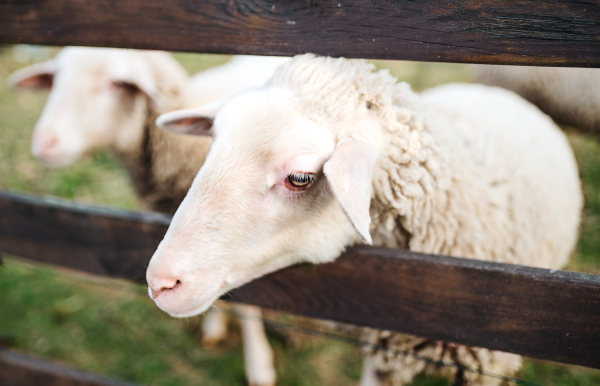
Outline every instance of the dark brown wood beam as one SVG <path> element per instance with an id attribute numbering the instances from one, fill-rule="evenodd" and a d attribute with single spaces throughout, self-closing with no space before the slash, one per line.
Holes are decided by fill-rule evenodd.
<path id="1" fill-rule="evenodd" d="M 231 293 L 232 300 L 307 316 L 403 332 L 438 340 L 448 341 L 510 352 L 532 357 L 600 368 L 600 276 L 562 271 L 556 271 L 442 256 L 426 255 L 408 251 L 366 247 L 353 247 L 333 264 L 294 266 L 259 279 Z M 45 199 L 0 192 L 0 252 L 107 276 L 125 278 L 143 283 L 146 265 L 167 228 L 170 218 L 157 214 L 128 212 L 79 205 L 53 199 Z"/>
<path id="2" fill-rule="evenodd" d="M 0 385 L 5 386 L 118 386 L 136 386 L 133 384 L 124 382 L 54 363 L 12 352 L 0 348 Z"/>
<path id="3" fill-rule="evenodd" d="M 309 52 L 323 55 L 370 58 L 475 63 L 600 67 L 600 2 L 591 0 L 482 0 L 474 1 L 452 0 L 290 0 L 286 1 L 260 0 L 99 0 L 0 0 L 0 43 L 28 43 L 33 44 L 102 46 L 232 54 L 293 55 Z"/>

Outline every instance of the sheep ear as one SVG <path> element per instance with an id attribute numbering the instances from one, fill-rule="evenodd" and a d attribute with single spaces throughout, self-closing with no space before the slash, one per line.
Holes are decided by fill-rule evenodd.
<path id="1" fill-rule="evenodd" d="M 371 244 L 372 240 L 369 230 L 371 220 L 369 214 L 373 169 L 379 153 L 377 148 L 362 137 L 356 135 L 344 138 L 340 141 L 332 156 L 324 165 L 324 173 L 335 196 L 345 213 L 365 243 Z"/>
<path id="2" fill-rule="evenodd" d="M 52 87 L 54 75 L 56 71 L 56 66 L 54 61 L 50 60 L 45 62 L 28 66 L 16 71 L 9 76 L 7 80 L 7 85 L 12 88 L 50 89 Z"/>
<path id="3" fill-rule="evenodd" d="M 161 106 L 163 103 L 162 97 L 158 89 L 156 80 L 151 68 L 148 64 L 140 60 L 138 61 L 123 61 L 116 64 L 112 70 L 112 81 L 115 86 L 136 90 L 146 95 L 152 102 L 155 106 Z"/>
<path id="4" fill-rule="evenodd" d="M 214 118 L 226 99 L 221 99 L 198 108 L 194 109 L 179 110 L 161 115 L 156 121 L 158 127 L 177 133 L 195 135 L 212 135 L 212 129 Z"/>

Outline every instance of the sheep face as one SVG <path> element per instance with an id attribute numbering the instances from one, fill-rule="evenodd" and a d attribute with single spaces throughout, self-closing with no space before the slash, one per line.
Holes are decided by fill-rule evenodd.
<path id="1" fill-rule="evenodd" d="M 345 247 L 359 240 L 359 235 L 368 242 L 370 186 L 372 170 L 377 154 L 374 146 L 356 134 L 340 138 L 339 130 L 316 123 L 298 111 L 293 95 L 274 88 L 245 92 L 227 102 L 214 117 L 214 105 L 186 113 L 176 112 L 164 115 L 174 120 L 159 118 L 159 125 L 174 128 L 189 127 L 204 134 L 210 129 L 216 136 L 207 160 L 175 215 L 167 233 L 151 260 L 147 273 L 150 295 L 161 309 L 176 317 L 186 317 L 203 312 L 224 293 L 249 281 L 281 268 L 300 262 L 322 263 L 335 259 Z"/>
<path id="2" fill-rule="evenodd" d="M 53 60 L 21 69 L 9 77 L 9 84 L 18 88 L 34 88 L 50 90 L 50 94 L 42 114 L 35 128 L 32 143 L 32 154 L 49 167 L 59 167 L 71 164 L 87 153 L 96 149 L 111 148 L 123 151 L 132 150 L 141 139 L 142 131 L 137 123 L 147 115 L 147 98 L 155 99 L 157 94 L 156 88 L 149 65 L 143 60 L 139 52 L 128 50 L 66 47 Z"/>

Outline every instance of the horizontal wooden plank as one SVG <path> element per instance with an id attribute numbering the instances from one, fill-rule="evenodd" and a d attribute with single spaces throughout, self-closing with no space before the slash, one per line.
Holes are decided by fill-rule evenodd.
<path id="1" fill-rule="evenodd" d="M 0 191 L 0 252 L 12 254 L 95 274 L 125 278 L 145 284 L 145 271 L 149 260 L 165 233 L 171 217 L 156 213 L 142 213 L 119 211 L 95 207 L 78 205 L 67 201 L 49 198 L 41 199 L 30 196 L 21 196 Z"/>
<path id="2" fill-rule="evenodd" d="M 600 2 L 592 0 L 484 0 L 474 1 L 452 0 L 295 0 L 283 1 L 261 0 L 175 0 L 104 0 L 91 2 L 86 0 L 0 0 L 0 43 L 18 43 L 102 46 L 234 54 L 293 55 L 309 52 L 333 56 L 451 62 L 600 67 Z"/>
<path id="3" fill-rule="evenodd" d="M 15 353 L 4 349 L 0 349 L 0 385 L 5 386 L 112 386 L 134 386 L 133 384 L 108 378 L 62 365 L 46 361 Z"/>
<path id="4" fill-rule="evenodd" d="M 450 257 L 419 254 L 408 251 L 366 247 L 353 247 L 334 263 L 315 266 L 306 265 L 289 268 L 255 281 L 230 293 L 233 300 L 302 315 L 403 332 L 438 340 L 442 340 L 505 351 L 533 357 L 600 368 L 600 276 L 562 271 L 555 271 Z M 0 192 L 0 252 L 6 253 L 95 273 L 143 282 L 143 274 L 148 261 L 167 228 L 168 218 L 160 215 L 108 210 Z"/>

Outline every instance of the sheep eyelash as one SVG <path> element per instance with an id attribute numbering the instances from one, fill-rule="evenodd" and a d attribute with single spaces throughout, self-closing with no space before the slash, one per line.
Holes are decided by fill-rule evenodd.
<path id="1" fill-rule="evenodd" d="M 304 191 L 311 187 L 316 179 L 316 175 L 312 173 L 296 172 L 292 172 L 286 177 L 285 182 L 285 187 L 290 191 L 295 192 L 299 192 Z"/>
<path id="2" fill-rule="evenodd" d="M 296 172 L 289 174 L 289 178 L 292 178 L 298 180 L 302 182 L 309 183 L 313 182 L 316 178 L 314 174 L 310 173 L 311 174 L 307 173 Z"/>

